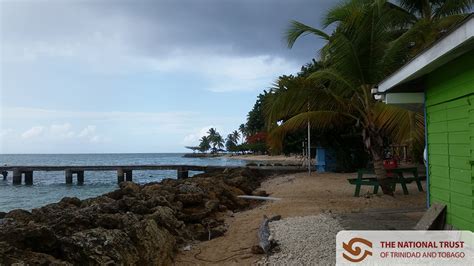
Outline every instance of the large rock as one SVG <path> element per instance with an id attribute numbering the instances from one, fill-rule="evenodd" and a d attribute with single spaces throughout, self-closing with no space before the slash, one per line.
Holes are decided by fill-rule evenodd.
<path id="1" fill-rule="evenodd" d="M 205 240 L 223 235 L 227 229 L 220 211 L 236 211 L 248 207 L 248 202 L 236 196 L 254 190 L 261 180 L 260 176 L 248 170 L 228 170 L 224 173 L 218 171 L 180 180 L 166 179 L 159 183 L 140 185 L 130 182 L 122 182 L 119 189 L 95 198 L 81 200 L 77 198 L 65 197 L 59 202 L 34 209 L 30 212 L 23 210 L 15 210 L 0 214 L 0 265 L 14 263 L 36 265 L 87 265 L 110 264 L 135 265 L 171 265 L 177 245 L 193 240 Z"/>
<path id="2" fill-rule="evenodd" d="M 32 218 L 32 217 L 31 213 L 25 210 L 20 209 L 16 209 L 7 213 L 4 217 L 5 218 L 9 218 L 18 221 L 26 222 L 31 220 Z"/>

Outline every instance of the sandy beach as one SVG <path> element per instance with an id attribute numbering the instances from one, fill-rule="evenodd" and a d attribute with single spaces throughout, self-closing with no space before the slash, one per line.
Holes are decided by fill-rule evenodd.
<path id="1" fill-rule="evenodd" d="M 201 242 L 191 246 L 191 251 L 180 251 L 175 260 L 176 265 L 206 265 L 211 264 L 250 265 L 259 261 L 264 256 L 251 254 L 251 247 L 258 243 L 257 232 L 263 216 L 281 215 L 282 218 L 315 215 L 326 212 L 339 213 L 357 213 L 365 210 L 382 209 L 413 208 L 424 208 L 426 197 L 426 192 L 418 192 L 414 184 L 408 184 L 409 195 L 403 195 L 399 186 L 394 197 L 381 195 L 373 195 L 367 194 L 370 188 L 362 188 L 360 198 L 353 197 L 354 187 L 347 182 L 346 178 L 354 176 L 356 174 L 338 174 L 334 173 L 314 174 L 310 176 L 304 172 L 299 174 L 285 175 L 271 178 L 262 183 L 261 188 L 274 197 L 282 198 L 280 201 L 266 202 L 253 209 L 229 215 L 226 219 L 229 228 L 225 235 L 205 242 Z"/>

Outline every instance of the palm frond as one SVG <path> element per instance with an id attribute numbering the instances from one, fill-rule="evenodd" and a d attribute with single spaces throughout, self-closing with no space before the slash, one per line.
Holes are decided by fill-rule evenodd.
<path id="1" fill-rule="evenodd" d="M 291 21 L 290 26 L 287 30 L 285 34 L 285 38 L 287 42 L 289 48 L 292 48 L 298 38 L 305 35 L 312 34 L 313 34 L 326 40 L 329 40 L 330 36 L 323 31 L 317 29 L 297 21 L 292 20 L 294 21 Z"/>
<path id="2" fill-rule="evenodd" d="M 424 139 L 424 118 L 423 114 L 409 111 L 393 105 L 389 105 L 382 103 L 377 103 L 374 109 L 375 118 L 374 123 L 380 129 L 380 133 L 391 138 L 395 143 L 423 143 Z"/>
<path id="3" fill-rule="evenodd" d="M 280 151 L 282 146 L 283 139 L 289 132 L 293 132 L 306 127 L 309 121 L 312 129 L 325 130 L 332 129 L 336 127 L 342 127 L 346 125 L 352 118 L 350 115 L 335 111 L 311 111 L 307 112 L 301 113 L 291 118 L 287 121 L 272 130 L 269 135 L 267 144 L 275 151 Z"/>
<path id="4" fill-rule="evenodd" d="M 472 0 L 444 0 L 446 1 L 442 1 L 440 6 L 436 7 L 434 11 L 434 17 L 437 18 L 441 18 L 449 16 L 467 13 L 472 9 L 474 1 Z"/>

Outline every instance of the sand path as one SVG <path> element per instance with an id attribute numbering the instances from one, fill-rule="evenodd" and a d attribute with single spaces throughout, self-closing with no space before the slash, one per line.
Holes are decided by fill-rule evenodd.
<path id="1" fill-rule="evenodd" d="M 275 177 L 263 182 L 261 188 L 267 191 L 271 196 L 282 198 L 282 201 L 267 202 L 251 210 L 236 213 L 231 217 L 227 217 L 226 222 L 230 227 L 224 236 L 193 245 L 191 251 L 180 251 L 176 258 L 176 265 L 207 265 L 211 264 L 240 265 L 251 265 L 260 259 L 262 255 L 255 255 L 251 253 L 250 248 L 258 243 L 257 236 L 258 228 L 263 216 L 280 215 L 284 217 L 313 215 L 326 211 L 331 211 L 336 213 L 353 212 L 358 212 L 365 209 L 400 208 L 421 208 L 425 206 L 426 196 L 425 192 L 418 192 L 414 183 L 408 185 L 410 195 L 403 195 L 399 186 L 394 197 L 378 195 L 369 198 L 363 197 L 356 198 L 352 196 L 355 188 L 347 182 L 346 178 L 356 175 L 354 174 L 337 174 L 333 173 L 308 175 L 307 173 L 302 173 Z M 361 195 L 367 192 L 368 188 L 361 189 Z"/>

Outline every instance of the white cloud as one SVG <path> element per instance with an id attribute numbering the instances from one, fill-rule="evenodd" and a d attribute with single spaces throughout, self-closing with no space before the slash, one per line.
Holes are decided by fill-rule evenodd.
<path id="1" fill-rule="evenodd" d="M 7 136 L 13 132 L 13 129 L 9 128 L 5 129 L 1 129 L 0 132 L 0 137 L 4 137 Z"/>
<path id="2" fill-rule="evenodd" d="M 87 137 L 94 134 L 96 130 L 96 126 L 92 125 L 89 125 L 81 131 L 80 132 L 78 135 L 78 137 Z"/>
<path id="3" fill-rule="evenodd" d="M 226 131 L 220 126 L 208 125 L 210 126 L 206 126 L 194 131 L 194 132 L 189 134 L 185 136 L 181 142 L 182 145 L 189 146 L 195 146 L 199 144 L 199 141 L 201 137 L 208 135 L 208 132 L 210 128 L 214 128 L 220 133 L 223 138 L 225 138 L 227 134 L 225 134 Z"/>
<path id="4" fill-rule="evenodd" d="M 181 143 L 183 145 L 189 146 L 196 145 L 198 144 L 200 138 L 206 135 L 207 135 L 207 131 L 211 128 L 212 128 L 216 127 L 211 125 L 209 126 L 203 127 L 200 129 L 190 134 L 186 135 Z"/>
<path id="5" fill-rule="evenodd" d="M 101 138 L 98 136 L 96 135 L 92 137 L 91 136 L 90 141 L 92 143 L 96 143 L 101 141 Z"/>
<path id="6" fill-rule="evenodd" d="M 0 152 L 6 153 L 53 152 L 176 152 L 185 150 L 183 146 L 197 145 L 200 137 L 205 136 L 210 127 L 217 128 L 222 136 L 226 136 L 227 129 L 232 129 L 240 118 L 239 116 L 217 116 L 210 114 L 191 112 L 105 112 L 69 111 L 49 109 L 21 108 L 17 107 L 2 107 L 0 118 L 5 128 L 11 128 L 12 132 L 6 137 L 2 138 L 2 146 Z M 36 125 L 25 132 L 21 130 L 24 125 Z M 29 145 L 21 145 L 28 137 Z M 216 124 L 208 124 L 209 120 Z"/>
<path id="7" fill-rule="evenodd" d="M 250 91 L 261 90 L 270 86 L 273 81 L 280 75 L 285 74 L 292 73 L 298 70 L 298 65 L 283 58 L 265 55 L 255 56 L 237 56 L 210 54 L 201 54 L 197 55 L 191 52 L 182 53 L 180 52 L 164 59 L 158 59 L 144 60 L 150 67 L 159 72 L 189 72 L 205 78 L 211 85 L 206 89 L 216 92 L 241 91 Z"/>
<path id="8" fill-rule="evenodd" d="M 49 126 L 34 126 L 20 135 L 24 139 L 39 139 L 42 141 L 48 140 L 51 141 L 64 140 L 68 139 L 72 141 L 86 140 L 92 143 L 99 143 L 102 139 L 96 132 L 96 125 L 89 125 L 84 128 L 78 133 L 76 134 L 73 127 L 70 123 L 65 123 L 63 124 L 53 124 Z"/>
<path id="9" fill-rule="evenodd" d="M 75 136 L 74 130 L 73 132 L 71 129 L 72 127 L 70 123 L 66 123 L 64 124 L 54 124 L 50 126 L 48 133 L 49 137 L 60 138 L 70 138 Z"/>
<path id="10" fill-rule="evenodd" d="M 33 127 L 21 134 L 21 137 L 25 139 L 28 139 L 33 138 L 39 136 L 43 133 L 44 129 L 44 127 L 40 126 L 35 126 Z"/>

